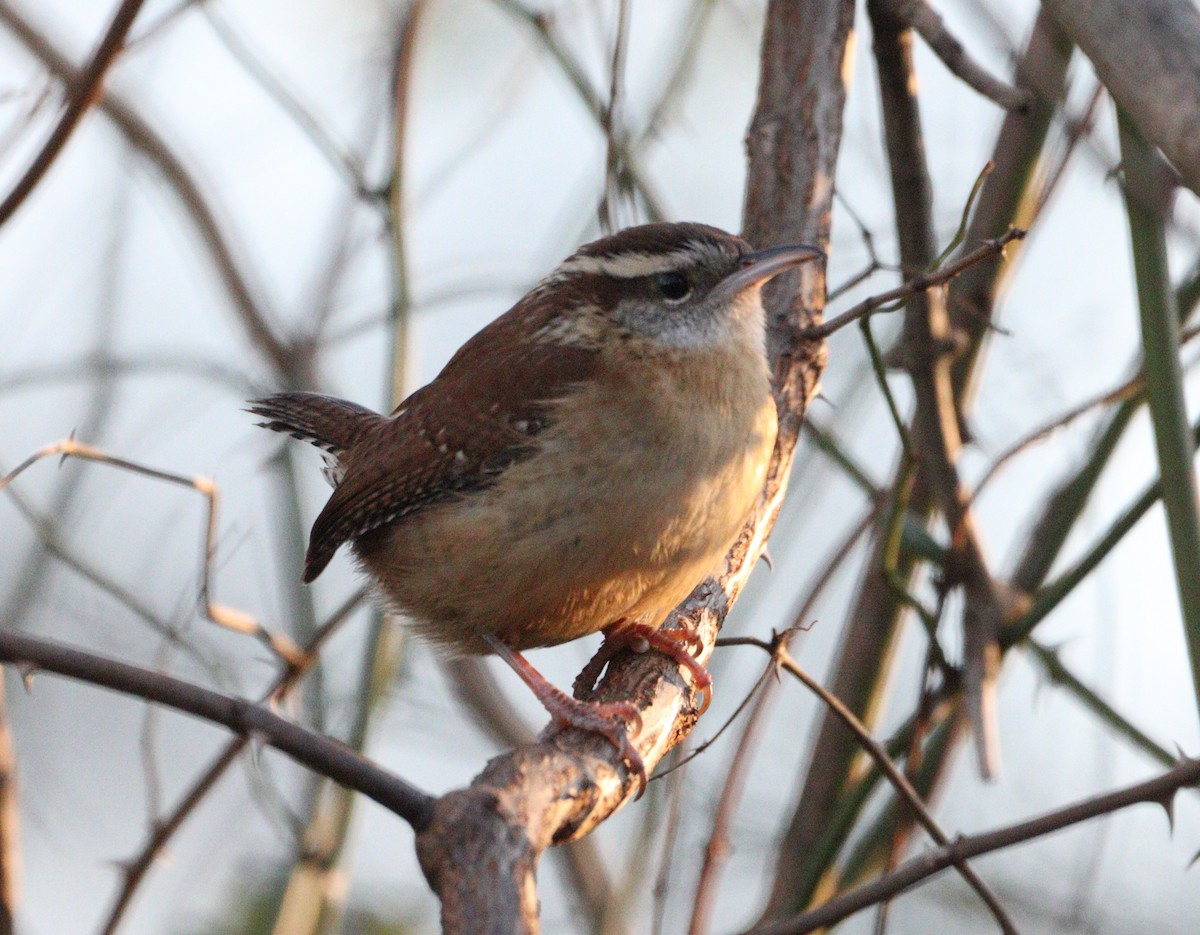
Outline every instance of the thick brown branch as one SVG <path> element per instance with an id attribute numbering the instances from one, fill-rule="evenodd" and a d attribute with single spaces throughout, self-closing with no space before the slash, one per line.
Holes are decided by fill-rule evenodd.
<path id="1" fill-rule="evenodd" d="M 954 342 L 945 288 L 917 295 L 907 303 L 901 345 L 903 362 L 911 377 L 915 400 L 911 434 L 922 461 L 919 468 L 950 531 L 953 564 L 946 568 L 947 584 L 963 586 L 964 670 L 966 707 L 976 736 L 980 773 L 988 779 L 998 770 L 997 728 L 994 713 L 995 678 L 999 660 L 997 637 L 1005 615 L 1001 594 L 988 570 L 981 538 L 969 503 L 971 497 L 959 478 L 958 463 L 962 447 L 957 398 L 952 378 Z M 875 35 L 874 45 L 883 105 L 883 117 L 903 267 L 927 268 L 936 257 L 932 213 L 932 184 L 928 173 L 911 57 L 911 35 L 882 0 L 870 0 L 867 5 Z"/>
<path id="2" fill-rule="evenodd" d="M 1192 191 L 1200 195 L 1200 135 L 1195 131 L 1200 122 L 1200 10 L 1188 0 L 1045 0 L 1045 7 L 1092 62 L 1101 81 L 1149 142 L 1160 148 Z"/>

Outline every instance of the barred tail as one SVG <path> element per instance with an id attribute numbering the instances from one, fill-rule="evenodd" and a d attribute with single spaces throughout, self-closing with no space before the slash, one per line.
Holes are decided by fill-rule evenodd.
<path id="1" fill-rule="evenodd" d="M 383 417 L 371 410 L 353 403 L 327 395 L 305 392 L 288 392 L 250 401 L 248 411 L 265 419 L 260 426 L 312 444 L 336 456 L 350 449 L 366 430 L 380 421 Z"/>

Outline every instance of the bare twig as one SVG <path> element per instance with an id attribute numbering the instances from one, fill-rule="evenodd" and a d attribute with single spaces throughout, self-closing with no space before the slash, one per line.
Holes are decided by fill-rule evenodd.
<path id="1" fill-rule="evenodd" d="M 758 729 L 778 685 L 777 679 L 768 680 L 767 676 L 777 672 L 777 662 L 773 658 L 747 699 L 753 697 L 753 706 L 743 728 L 723 782 L 695 892 L 691 926 L 693 930 L 706 930 L 710 922 L 711 910 L 718 895 L 721 868 L 727 849 L 728 828 L 740 805 L 744 789 L 744 776 L 752 767 L 757 739 L 761 736 Z M 871 507 L 815 572 L 785 637 L 790 638 L 801 632 L 817 600 L 832 581 L 835 574 L 851 553 L 854 546 L 870 528 L 876 517 L 876 509 Z M 738 638 L 718 639 L 718 646 L 739 644 Z M 806 428 L 811 428 L 811 422 L 806 422 Z"/>
<path id="2" fill-rule="evenodd" d="M 620 226 L 618 199 L 621 193 L 622 164 L 619 137 L 623 136 L 620 126 L 623 106 L 625 61 L 628 42 L 630 7 L 629 0 L 619 0 L 617 7 L 617 23 L 610 68 L 610 84 L 609 97 L 601 118 L 601 126 L 606 143 L 605 182 L 603 194 L 599 208 L 600 223 L 605 234 L 613 234 Z"/>
<path id="3" fill-rule="evenodd" d="M 192 477 L 161 470 L 111 455 L 97 448 L 71 438 L 45 446 L 31 455 L 0 479 L 0 491 L 6 487 L 29 467 L 48 457 L 75 457 L 116 467 L 145 477 L 196 490 L 207 500 L 207 511 L 200 578 L 199 602 L 205 617 L 216 624 L 256 638 L 282 659 L 294 663 L 302 657 L 300 650 L 288 636 L 267 630 L 252 615 L 212 600 L 212 566 L 215 558 L 218 521 L 218 492 L 212 478 L 202 476 Z"/>
<path id="4" fill-rule="evenodd" d="M 781 669 L 792 675 L 821 699 L 855 735 L 859 742 L 934 841 L 941 846 L 951 845 L 950 839 L 926 807 L 919 794 L 907 777 L 895 765 L 883 747 L 849 708 L 798 665 L 787 650 L 786 634 L 778 634 L 769 642 L 753 638 L 736 638 L 723 641 L 723 645 L 744 645 L 755 646 L 769 653 Z M 954 855 L 952 863 L 965 880 L 983 900 L 1002 931 L 1011 935 L 1017 931 L 996 897 L 965 860 Z"/>
<path id="5" fill-rule="evenodd" d="M 40 539 L 45 552 L 52 556 L 73 572 L 102 591 L 144 624 L 154 633 L 196 664 L 218 684 L 224 686 L 225 679 L 215 660 L 190 642 L 186 641 L 171 623 L 159 615 L 135 592 L 107 575 L 95 566 L 69 550 L 49 518 L 32 507 L 27 498 L 10 485 L 5 492 L 18 511 Z M 10 621 L 5 617 L 0 617 L 8 626 Z"/>
<path id="6" fill-rule="evenodd" d="M 1052 420 L 1035 428 L 1014 442 L 995 458 L 975 487 L 971 498 L 978 499 L 983 491 L 1001 469 L 1013 458 L 1067 426 L 1077 419 L 1099 407 L 1126 400 L 1143 392 L 1143 377 L 1139 374 L 1114 388 L 1083 401 Z"/>
<path id="7" fill-rule="evenodd" d="M 735 714 L 740 712 L 752 699 L 756 700 L 732 754 L 712 821 L 701 869 L 694 891 L 692 912 L 688 930 L 689 935 L 707 935 L 711 930 L 713 913 L 717 900 L 722 872 L 731 849 L 730 830 L 745 787 L 751 753 L 761 735 L 770 706 L 766 692 L 769 678 L 778 677 L 778 656 L 772 653 L 772 658 Z M 718 645 L 735 645 L 738 639 L 719 640 Z M 781 637 L 775 642 L 781 650 L 784 644 Z"/>
<path id="8" fill-rule="evenodd" d="M 0 660 L 20 667 L 26 677 L 39 670 L 61 675 L 157 703 L 223 726 L 240 735 L 261 741 L 283 752 L 298 763 L 370 797 L 409 823 L 418 832 L 428 825 L 434 800 L 428 795 L 336 741 L 314 733 L 275 714 L 268 707 L 225 695 L 177 678 L 64 645 L 0 628 Z"/>
<path id="9" fill-rule="evenodd" d="M 1066 141 L 1053 166 L 1048 172 L 1033 211 L 1035 216 L 1044 211 L 1050 199 L 1058 189 L 1066 169 L 1081 141 L 1090 137 L 1094 129 L 1095 117 L 1100 102 L 1104 95 L 1104 87 L 1100 82 L 1096 82 L 1081 116 L 1064 115 Z"/>
<path id="10" fill-rule="evenodd" d="M 406 184 L 406 166 L 411 78 L 418 31 L 426 4 L 424 0 L 414 0 L 399 25 L 391 68 L 391 110 L 390 131 L 391 175 L 388 188 L 388 224 L 391 237 L 391 325 L 390 370 L 387 388 L 391 407 L 398 406 L 409 392 L 408 332 L 411 309 L 411 299 L 406 244 L 407 191 Z"/>
<path id="11" fill-rule="evenodd" d="M 1178 758 L 1155 741 L 1126 718 L 1072 672 L 1061 659 L 1058 649 L 1048 647 L 1030 638 L 1023 645 L 1043 668 L 1049 681 L 1074 697 L 1112 731 L 1124 738 L 1134 747 L 1153 759 L 1162 766 L 1172 767 Z"/>
<path id="12" fill-rule="evenodd" d="M 1030 93 L 1030 106 L 1024 111 L 1007 112 L 992 151 L 991 161 L 996 165 L 981 195 L 964 240 L 971 243 L 1001 236 L 1011 226 L 1030 228 L 1040 215 L 1027 210 L 1029 203 L 1036 202 L 1042 179 L 1037 170 L 1046 148 L 1046 142 L 1056 109 L 1066 94 L 1067 72 L 1073 49 L 1052 17 L 1044 9 L 1039 12 L 1025 50 L 1015 67 L 1015 83 Z M 1005 262 L 973 266 L 951 284 L 949 309 L 955 333 L 965 338 L 960 352 L 952 364 L 952 378 L 958 397 L 967 399 L 986 337 L 995 329 L 996 301 L 1003 272 L 1012 268 L 1011 255 L 1006 253 Z"/>
<path id="13" fill-rule="evenodd" d="M 660 781 L 673 772 L 686 767 L 691 761 L 704 753 L 717 742 L 720 738 L 761 695 L 767 684 L 775 668 L 769 664 L 732 712 L 712 735 L 696 745 L 684 756 L 668 768 L 655 773 L 650 781 Z M 717 646 L 721 645 L 721 640 L 717 639 Z"/>
<path id="14" fill-rule="evenodd" d="M 383 192 L 368 183 L 361 159 L 354 154 L 345 143 L 336 137 L 329 126 L 291 89 L 247 42 L 231 21 L 228 13 L 215 4 L 205 3 L 199 7 L 221 41 L 243 68 L 311 141 L 314 147 L 349 186 L 358 198 L 379 209 L 385 209 Z"/>
<path id="15" fill-rule="evenodd" d="M 898 287 L 868 298 L 821 324 L 812 326 L 800 336 L 809 339 L 823 338 L 877 310 L 946 284 L 971 267 L 991 257 L 1002 256 L 1008 243 L 1025 238 L 1026 231 L 1018 228 L 1011 228 L 1000 237 L 986 241 L 954 261 L 934 270 L 915 276 Z"/>
<path id="16" fill-rule="evenodd" d="M 684 798 L 684 782 L 686 771 L 671 771 L 672 777 L 668 784 L 667 796 L 670 804 L 668 812 L 666 829 L 664 834 L 660 862 L 653 889 L 652 935 L 663 935 L 667 900 L 669 893 L 671 871 L 675 847 L 682 821 Z M 688 742 L 687 738 L 673 750 L 671 756 L 681 758 L 686 755 Z"/>
<path id="17" fill-rule="evenodd" d="M 170 813 L 156 820 L 140 850 L 132 859 L 121 862 L 122 874 L 121 887 L 101 929 L 102 935 L 114 935 L 136 892 L 156 859 L 176 832 L 201 803 L 218 781 L 246 748 L 251 738 L 247 733 L 230 740 L 182 795 Z M 295 664 L 287 663 L 273 684 L 262 697 L 260 703 L 274 703 L 286 696 L 318 659 L 321 647 L 362 603 L 366 596 L 364 591 L 358 591 L 346 600 L 313 635 L 303 648 L 304 657 Z"/>
<path id="18" fill-rule="evenodd" d="M 1026 91 L 1011 86 L 991 75 L 968 54 L 960 41 L 949 32 L 941 16 L 924 0 L 887 0 L 887 4 L 895 17 L 918 33 L 934 53 L 951 72 L 976 91 L 1007 110 L 1020 110 L 1028 106 L 1029 96 Z"/>
<path id="19" fill-rule="evenodd" d="M 602 96 L 592 85 L 583 67 L 571 53 L 555 30 L 550 16 L 530 8 L 517 0 L 492 0 L 498 8 L 529 26 L 542 46 L 555 62 L 573 88 L 600 130 L 604 131 L 606 104 Z M 651 220 L 662 220 L 666 216 L 660 200 L 631 150 L 628 139 L 621 137 L 614 140 L 619 160 L 628 176 L 629 183 L 639 194 Z"/>
<path id="20" fill-rule="evenodd" d="M 144 0 L 122 0 L 109 26 L 88 63 L 75 78 L 67 104 L 54 130 L 29 167 L 0 205 L 0 226 L 12 217 L 48 170 L 64 147 L 83 116 L 102 94 L 100 87 L 109 68 L 120 51 Z"/>
<path id="21" fill-rule="evenodd" d="M 137 150 L 157 168 L 195 226 L 210 255 L 242 326 L 253 344 L 287 385 L 299 387 L 312 385 L 311 360 L 277 335 L 244 270 L 236 259 L 227 237 L 222 231 L 212 207 L 195 179 L 161 137 L 124 101 L 114 93 L 104 92 L 96 104 Z M 78 80 L 78 72 L 69 60 L 6 0 L 0 0 L 0 21 L 61 81 L 69 85 Z"/>
<path id="22" fill-rule="evenodd" d="M 1182 759 L 1176 767 L 1152 779 L 1087 799 L 1023 822 L 984 833 L 959 838 L 953 842 L 909 860 L 895 871 L 857 889 L 833 899 L 814 910 L 788 920 L 751 929 L 746 935 L 799 935 L 828 927 L 855 913 L 909 889 L 961 861 L 1027 842 L 1077 824 L 1142 803 L 1152 803 L 1167 808 L 1178 790 L 1200 783 L 1200 759 Z"/>
<path id="23" fill-rule="evenodd" d="M 0 380 L 0 392 L 52 383 L 71 383 L 116 377 L 135 376 L 150 374 L 206 380 L 225 387 L 240 396 L 253 395 L 258 388 L 242 371 L 221 361 L 211 360 L 188 354 L 107 355 L 98 359 L 94 354 L 86 353 L 78 356 L 48 363 L 34 364 L 21 368 L 10 368 Z"/>

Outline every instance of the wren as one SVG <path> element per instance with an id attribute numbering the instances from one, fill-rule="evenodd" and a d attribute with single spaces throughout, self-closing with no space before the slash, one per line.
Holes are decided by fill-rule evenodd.
<path id="1" fill-rule="evenodd" d="M 497 653 L 517 671 L 551 713 L 554 726 L 576 726 L 600 732 L 616 745 L 644 783 L 642 763 L 623 722 L 637 719 L 633 705 L 584 703 L 551 686 L 520 653 L 604 630 L 607 646 L 631 644 L 665 650 L 690 670 L 698 687 L 708 687 L 708 676 L 686 649 L 694 633 L 660 629 L 675 607 L 721 563 L 760 498 L 777 430 L 766 355 L 760 286 L 773 276 L 824 254 L 805 244 L 755 251 L 742 238 L 696 223 L 659 223 L 633 227 L 581 247 L 512 307 L 468 341 L 435 378 L 386 417 L 353 403 L 313 393 L 281 393 L 250 403 L 265 427 L 313 443 L 327 452 L 327 475 L 336 488 L 312 527 L 303 580 L 311 583 L 347 541 L 388 607 L 406 617 L 420 635 L 457 653 Z"/>

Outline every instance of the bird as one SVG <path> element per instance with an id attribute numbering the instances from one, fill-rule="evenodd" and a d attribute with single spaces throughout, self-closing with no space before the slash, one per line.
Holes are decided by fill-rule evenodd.
<path id="1" fill-rule="evenodd" d="M 819 248 L 802 244 L 756 250 L 740 237 L 703 223 L 660 223 L 637 225 L 581 246 L 507 311 L 465 342 L 435 378 L 385 416 L 350 401 L 310 392 L 281 392 L 247 404 L 265 428 L 311 443 L 325 452 L 327 478 L 335 489 L 312 526 L 302 580 L 312 583 L 346 542 L 385 606 L 408 621 L 417 634 L 456 654 L 497 654 L 526 682 L 552 717 L 550 732 L 572 726 L 602 734 L 645 785 L 644 765 L 628 734 L 641 728 L 636 706 L 578 700 L 547 681 L 522 654 L 527 649 L 558 644 L 603 631 L 602 656 L 624 646 L 664 651 L 688 670 L 696 687 L 711 696 L 709 676 L 689 650 L 698 637 L 685 626 L 662 626 L 698 583 L 717 569 L 752 513 L 765 482 L 778 427 L 766 355 L 762 285 L 777 274 L 825 255 Z"/>

